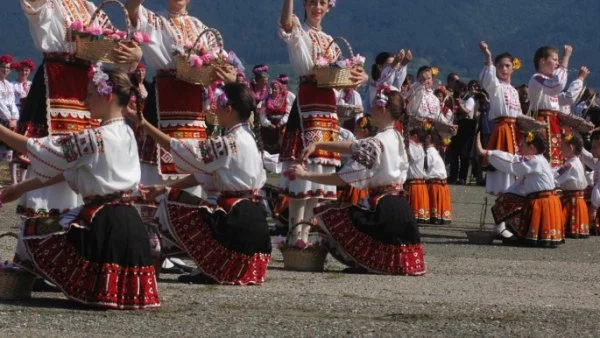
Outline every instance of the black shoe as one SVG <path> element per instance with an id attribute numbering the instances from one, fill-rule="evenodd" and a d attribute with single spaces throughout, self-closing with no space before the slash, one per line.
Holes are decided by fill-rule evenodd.
<path id="1" fill-rule="evenodd" d="M 194 284 L 200 284 L 209 285 L 216 284 L 216 282 L 212 279 L 200 273 L 196 274 L 193 274 L 195 275 L 189 274 L 183 275 L 178 277 L 177 281 L 181 283 Z"/>
<path id="2" fill-rule="evenodd" d="M 32 291 L 39 292 L 61 292 L 60 289 L 53 284 L 47 281 L 42 278 L 37 278 L 34 283 Z"/>

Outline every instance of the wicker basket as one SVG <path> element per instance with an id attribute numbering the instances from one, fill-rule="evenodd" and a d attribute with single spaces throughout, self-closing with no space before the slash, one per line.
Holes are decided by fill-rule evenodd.
<path id="1" fill-rule="evenodd" d="M 36 276 L 26 271 L 15 269 L 0 269 L 0 300 L 22 300 L 31 298 L 32 291 Z M 17 235 L 13 233 L 7 233 L 0 235 L 0 238 L 9 236 L 17 239 Z"/>
<path id="2" fill-rule="evenodd" d="M 356 116 L 356 115 L 361 113 L 362 111 L 361 107 L 352 105 L 338 105 L 337 108 L 337 114 L 339 119 L 347 119 Z"/>
<path id="3" fill-rule="evenodd" d="M 185 56 L 183 55 L 176 55 L 175 58 L 176 78 L 183 81 L 193 84 L 207 87 L 213 84 L 213 82 L 219 79 L 216 70 L 218 68 L 227 69 L 232 70 L 233 66 L 225 62 L 219 64 L 215 63 L 205 64 L 200 67 L 192 67 L 189 62 L 193 48 L 192 47 Z M 222 36 L 218 30 L 211 28 L 207 28 L 199 34 L 193 46 L 196 46 L 200 41 L 200 40 L 205 34 L 212 33 L 215 37 L 217 45 L 220 49 L 223 49 L 223 41 Z"/>
<path id="4" fill-rule="evenodd" d="M 585 134 L 591 132 L 595 128 L 594 124 L 582 118 L 577 116 L 559 113 L 558 116 L 559 119 L 562 124 L 570 127 L 576 131 L 580 133 L 584 133 Z"/>
<path id="5" fill-rule="evenodd" d="M 100 62 L 112 64 L 116 64 L 117 63 L 114 57 L 114 50 L 122 40 L 116 39 L 97 39 L 90 37 L 76 35 L 75 37 L 76 47 L 76 57 L 85 60 L 93 62 Z M 88 26 L 94 23 L 97 17 L 105 6 L 112 4 L 119 6 L 123 10 L 127 27 L 127 35 L 129 39 L 132 35 L 132 26 L 126 9 L 122 3 L 116 0 L 108 0 L 101 3 L 91 16 Z M 104 21 L 103 25 L 107 23 Z"/>
<path id="6" fill-rule="evenodd" d="M 350 79 L 351 73 L 354 69 L 361 68 L 358 66 L 344 68 L 327 66 L 323 67 L 315 66 L 313 69 L 313 74 L 315 77 L 318 87 L 323 88 L 353 88 L 357 86 Z M 344 42 L 348 49 L 352 58 L 354 58 L 354 54 L 351 46 L 345 38 L 341 37 L 335 37 L 326 49 L 327 52 L 332 47 L 333 43 L 337 40 Z"/>
<path id="7" fill-rule="evenodd" d="M 328 251 L 325 247 L 319 246 L 308 248 L 307 249 L 291 248 L 284 247 L 280 249 L 282 253 L 284 261 L 284 269 L 288 270 L 310 272 L 322 272 L 324 269 L 324 264 Z"/>
<path id="8" fill-rule="evenodd" d="M 437 120 L 433 120 L 432 123 L 433 128 L 437 131 L 440 136 L 444 138 L 448 138 L 452 137 L 456 135 L 458 130 L 458 126 L 453 124 L 449 124 L 445 122 Z"/>
<path id="9" fill-rule="evenodd" d="M 544 130 L 547 126 L 547 124 L 543 122 L 539 121 L 536 120 L 529 116 L 525 115 L 522 115 L 517 118 L 517 125 L 520 131 L 522 132 L 537 131 Z"/>

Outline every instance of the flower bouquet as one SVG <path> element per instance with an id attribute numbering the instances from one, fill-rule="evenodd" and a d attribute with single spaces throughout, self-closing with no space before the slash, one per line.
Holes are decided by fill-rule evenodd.
<path id="1" fill-rule="evenodd" d="M 31 298 L 31 294 L 36 277 L 28 272 L 21 269 L 13 263 L 8 261 L 0 262 L 0 300 L 19 300 Z M 15 233 L 6 233 L 1 235 L 0 238 L 5 237 L 19 238 Z"/>
<path id="2" fill-rule="evenodd" d="M 327 49 L 328 51 L 332 46 L 336 39 L 345 43 L 350 53 L 350 58 L 344 59 L 331 63 L 324 56 L 318 56 L 314 66 L 313 71 L 318 87 L 323 88 L 352 88 L 356 85 L 350 80 L 352 69 L 364 68 L 365 58 L 358 54 L 355 56 L 351 47 L 348 41 L 341 37 L 336 37 L 329 45 Z"/>
<path id="3" fill-rule="evenodd" d="M 319 232 L 315 231 L 315 221 L 310 223 L 306 222 L 301 222 L 296 225 L 296 228 L 301 227 L 308 231 L 308 236 L 304 239 L 296 238 L 290 234 L 287 238 L 282 237 L 276 238 L 276 247 L 282 252 L 284 263 L 284 269 L 296 271 L 317 272 L 322 272 L 324 269 L 324 265 L 328 250 L 326 246 L 326 240 L 325 235 Z"/>
<path id="4" fill-rule="evenodd" d="M 193 84 L 200 85 L 207 87 L 211 86 L 218 78 L 216 70 L 218 68 L 226 69 L 229 68 L 236 68 L 243 73 L 243 67 L 239 59 L 234 52 L 225 52 L 223 48 L 223 40 L 219 31 L 215 29 L 209 28 L 201 32 L 194 43 L 188 41 L 182 46 L 174 46 L 176 77 L 180 80 Z M 197 47 L 202 37 L 210 32 L 216 38 L 216 46 L 207 46 Z"/>
<path id="5" fill-rule="evenodd" d="M 107 0 L 102 3 L 91 16 L 90 21 L 86 24 L 79 20 L 73 22 L 70 27 L 69 31 L 72 41 L 76 43 L 76 57 L 93 62 L 100 62 L 113 64 L 117 63 L 113 54 L 114 50 L 121 41 L 135 41 L 140 44 L 150 42 L 149 36 L 139 32 L 134 32 L 126 10 L 121 2 L 114 0 Z M 114 4 L 121 7 L 125 15 L 125 20 L 127 27 L 127 31 L 120 31 L 113 27 L 106 27 L 107 19 L 103 17 L 100 24 L 95 23 L 99 15 L 105 16 L 102 10 L 107 4 Z"/>

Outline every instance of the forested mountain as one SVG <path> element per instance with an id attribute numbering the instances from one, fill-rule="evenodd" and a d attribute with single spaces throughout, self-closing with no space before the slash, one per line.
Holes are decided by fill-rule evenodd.
<path id="1" fill-rule="evenodd" d="M 534 0 L 530 1 L 508 0 L 504 1 L 486 0 L 430 0 L 426 1 L 386 0 L 361 1 L 357 0 L 338 0 L 338 5 L 327 16 L 324 23 L 324 29 L 333 36 L 345 36 L 352 44 L 355 51 L 368 57 L 368 63 L 372 63 L 373 55 L 382 50 L 394 51 L 400 48 L 411 48 L 417 58 L 413 68 L 427 62 L 440 67 L 443 76 L 451 71 L 457 71 L 467 77 L 475 77 L 481 66 L 481 56 L 477 48 L 478 40 L 485 39 L 490 43 L 493 52 L 509 51 L 524 60 L 524 66 L 515 76 L 515 84 L 526 82 L 533 71 L 532 56 L 537 47 L 547 44 L 561 46 L 566 43 L 574 44 L 574 56 L 572 60 L 572 76 L 580 65 L 588 65 L 592 71 L 589 83 L 600 87 L 600 35 L 597 31 L 600 26 L 595 16 L 600 14 L 600 0 Z M 202 0 L 192 0 L 189 11 L 205 23 L 220 30 L 224 37 L 227 49 L 235 50 L 248 65 L 257 63 L 286 64 L 288 60 L 285 44 L 277 37 L 277 24 L 282 0 L 232 0 L 213 2 Z M 0 49 L 20 57 L 29 56 L 39 57 L 31 42 L 26 19 L 17 0 L 5 1 L 0 17 L 4 33 Z M 166 0 L 145 0 L 145 5 L 149 8 L 159 10 L 164 8 Z M 301 0 L 296 0 L 296 13 L 302 18 Z M 118 17 L 119 12 L 111 10 L 111 17 Z"/>

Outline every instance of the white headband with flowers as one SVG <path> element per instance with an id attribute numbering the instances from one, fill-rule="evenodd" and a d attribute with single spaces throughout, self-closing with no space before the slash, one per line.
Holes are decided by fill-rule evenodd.
<path id="1" fill-rule="evenodd" d="M 401 91 L 397 88 L 393 86 L 389 86 L 385 84 L 383 84 L 378 88 L 377 93 L 373 101 L 373 106 L 377 107 L 384 108 L 386 107 L 389 100 L 389 99 L 388 95 L 393 92 L 399 92 Z"/>
<path id="2" fill-rule="evenodd" d="M 102 62 L 97 62 L 96 64 L 91 66 L 90 73 L 91 73 L 92 81 L 96 87 L 98 94 L 102 96 L 107 96 L 113 92 L 113 86 L 110 81 L 108 75 L 103 71 Z"/>

